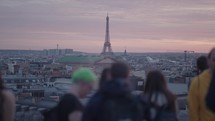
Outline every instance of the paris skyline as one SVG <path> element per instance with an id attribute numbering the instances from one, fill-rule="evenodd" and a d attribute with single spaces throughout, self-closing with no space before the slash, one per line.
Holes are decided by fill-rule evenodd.
<path id="1" fill-rule="evenodd" d="M 130 52 L 178 52 L 186 50 L 193 50 L 199 52 L 208 52 L 215 44 L 215 15 L 213 14 L 215 11 L 215 1 L 207 0 L 179 0 L 137 0 L 132 2 L 128 0 L 108 0 L 110 1 L 102 0 L 2 0 L 0 3 L 0 49 L 48 49 L 55 48 L 58 43 L 60 48 L 71 48 L 75 50 L 87 52 L 95 52 L 100 53 L 102 50 L 105 38 L 105 19 L 108 11 L 110 19 L 110 39 L 112 46 L 113 52 L 122 52 L 125 48 Z"/>

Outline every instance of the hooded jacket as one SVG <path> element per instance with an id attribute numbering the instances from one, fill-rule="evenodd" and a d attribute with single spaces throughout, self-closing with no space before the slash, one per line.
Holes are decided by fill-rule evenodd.
<path id="1" fill-rule="evenodd" d="M 203 72 L 198 76 L 196 77 L 192 80 L 188 96 L 188 101 L 189 113 L 189 117 L 190 121 L 215 121 L 215 114 L 208 109 L 206 105 L 206 101 L 205 99 L 208 92 L 209 87 L 211 80 L 211 74 L 210 70 L 207 70 Z"/>
<path id="2" fill-rule="evenodd" d="M 101 90 L 100 90 L 95 94 L 93 96 L 89 101 L 85 109 L 83 116 L 82 121 L 101 121 L 102 117 L 99 115 L 103 105 L 104 101 L 104 100 L 112 98 L 120 98 L 125 97 L 131 94 L 131 89 L 127 83 L 126 83 L 124 79 L 116 79 L 111 81 L 110 81 L 105 84 L 105 86 L 103 86 Z"/>

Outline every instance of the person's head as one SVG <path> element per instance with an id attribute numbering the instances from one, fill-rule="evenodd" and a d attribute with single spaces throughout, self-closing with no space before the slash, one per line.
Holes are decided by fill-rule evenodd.
<path id="1" fill-rule="evenodd" d="M 154 70 L 155 71 L 150 71 L 147 75 L 146 83 L 145 85 L 145 89 L 144 93 L 148 94 L 150 97 L 154 94 L 157 93 L 161 93 L 165 95 L 169 104 L 171 105 L 171 107 L 175 109 L 175 102 L 176 98 L 174 94 L 171 93 L 168 89 L 165 79 L 163 75 L 160 71 Z"/>
<path id="2" fill-rule="evenodd" d="M 166 82 L 164 77 L 160 71 L 154 70 L 155 71 L 150 71 L 147 75 L 147 77 L 145 85 L 145 92 L 148 93 L 158 92 L 162 92 L 167 89 L 167 87 Z"/>
<path id="3" fill-rule="evenodd" d="M 79 68 L 79 69 L 75 71 L 72 75 L 72 80 L 75 85 L 76 83 L 78 96 L 82 98 L 83 97 L 84 97 L 91 92 L 92 88 L 93 90 L 94 82 L 97 80 L 96 76 L 90 69 L 86 68 Z"/>
<path id="4" fill-rule="evenodd" d="M 111 73 L 110 68 L 106 68 L 102 71 L 99 83 L 99 88 L 101 88 L 104 84 L 106 82 L 111 80 Z"/>
<path id="5" fill-rule="evenodd" d="M 208 62 L 209 68 L 213 71 L 215 67 L 215 48 L 214 48 L 209 52 L 208 57 Z"/>
<path id="6" fill-rule="evenodd" d="M 207 57 L 205 56 L 200 56 L 197 60 L 197 67 L 199 72 L 203 72 L 204 70 L 208 69 Z"/>
<path id="7" fill-rule="evenodd" d="M 112 79 L 116 79 L 121 78 L 127 79 L 129 75 L 129 67 L 126 63 L 122 62 L 115 62 L 117 63 L 113 63 L 111 67 L 111 75 Z"/>

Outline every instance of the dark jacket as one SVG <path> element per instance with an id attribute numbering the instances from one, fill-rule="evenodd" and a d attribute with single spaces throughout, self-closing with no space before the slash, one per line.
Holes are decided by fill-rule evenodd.
<path id="1" fill-rule="evenodd" d="M 99 115 L 101 113 L 103 106 L 104 100 L 112 98 L 121 98 L 126 97 L 126 96 L 131 94 L 131 89 L 128 84 L 125 83 L 125 80 L 121 79 L 115 79 L 117 80 L 113 80 L 106 83 L 104 87 L 97 92 L 89 101 L 84 112 L 83 116 L 82 121 L 102 121 L 103 116 Z"/>
<path id="2" fill-rule="evenodd" d="M 210 86 L 209 87 L 208 93 L 206 97 L 206 104 L 210 110 L 214 112 L 215 114 L 215 71 L 214 69 L 213 74 Z"/>

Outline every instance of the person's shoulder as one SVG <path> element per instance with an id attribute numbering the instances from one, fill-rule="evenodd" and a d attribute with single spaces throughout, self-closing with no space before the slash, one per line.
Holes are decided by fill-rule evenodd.
<path id="1" fill-rule="evenodd" d="M 211 74 L 209 69 L 208 69 L 204 71 L 198 76 L 201 78 L 207 78 L 207 77 L 211 76 Z"/>
<path id="2" fill-rule="evenodd" d="M 66 93 L 68 94 L 64 94 L 61 99 L 61 102 L 70 101 L 78 101 L 78 98 L 74 95 L 70 93 Z"/>
<path id="3" fill-rule="evenodd" d="M 75 95 L 68 93 L 69 94 L 64 94 L 64 95 L 61 99 L 58 105 L 58 107 L 72 109 L 77 109 L 75 108 L 80 109 L 82 109 L 82 105 L 80 101 Z"/>
<path id="4" fill-rule="evenodd" d="M 96 92 L 89 100 L 87 104 L 88 107 L 96 107 L 101 103 L 102 103 L 103 100 L 105 100 L 105 96 L 100 92 Z"/>
<path id="5" fill-rule="evenodd" d="M 104 100 L 104 96 L 101 92 L 97 92 L 91 97 L 90 101 L 97 102 L 101 101 L 103 98 Z"/>
<path id="6" fill-rule="evenodd" d="M 200 76 L 199 74 L 198 76 L 194 77 L 191 82 L 189 90 L 189 92 L 195 92 L 198 88 L 200 84 L 200 81 L 203 79 L 200 79 L 201 74 Z"/>
<path id="7" fill-rule="evenodd" d="M 208 69 L 204 71 L 192 79 L 191 83 L 191 87 L 193 84 L 195 86 L 200 84 L 198 83 L 203 83 L 208 82 L 209 79 L 210 81 L 211 75 L 210 70 Z"/>
<path id="8" fill-rule="evenodd" d="M 194 76 L 196 77 L 193 77 L 191 81 L 192 81 L 192 83 L 198 80 L 199 76 Z"/>
<path id="9" fill-rule="evenodd" d="M 78 98 L 76 96 L 71 93 L 68 93 L 64 94 L 62 98 Z"/>
<path id="10" fill-rule="evenodd" d="M 15 97 L 13 93 L 11 91 L 7 90 L 3 90 L 2 93 L 6 101 L 15 101 Z"/>
<path id="11" fill-rule="evenodd" d="M 196 76 L 191 80 L 191 86 L 193 86 L 197 85 L 200 77 L 198 76 L 200 75 Z"/>

